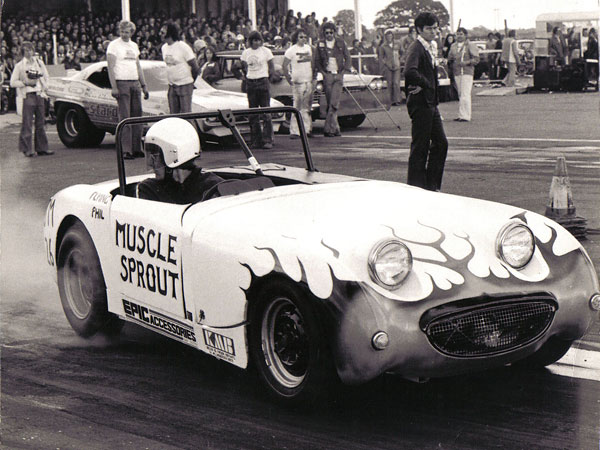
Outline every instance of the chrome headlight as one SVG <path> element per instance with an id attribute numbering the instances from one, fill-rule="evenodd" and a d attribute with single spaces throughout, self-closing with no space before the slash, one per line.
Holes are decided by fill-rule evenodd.
<path id="1" fill-rule="evenodd" d="M 406 245 L 399 241 L 395 240 L 385 240 L 376 245 L 372 250 L 369 256 L 368 266 L 370 275 L 373 281 L 386 289 L 395 288 L 401 284 L 411 271 L 412 267 L 412 254 Z"/>
<path id="2" fill-rule="evenodd" d="M 527 265 L 533 256 L 535 248 L 535 242 L 533 234 L 529 228 L 524 224 L 518 221 L 512 221 L 505 225 L 499 232 L 496 242 L 496 250 L 497 254 L 502 260 L 515 269 L 520 269 Z"/>
<path id="3" fill-rule="evenodd" d="M 319 81 L 316 85 L 315 87 L 315 91 L 319 92 L 319 93 L 324 91 L 324 87 L 323 82 Z"/>
<path id="4" fill-rule="evenodd" d="M 373 79 L 369 84 L 369 88 L 372 90 L 381 90 L 383 87 L 383 80 L 379 79 Z"/>

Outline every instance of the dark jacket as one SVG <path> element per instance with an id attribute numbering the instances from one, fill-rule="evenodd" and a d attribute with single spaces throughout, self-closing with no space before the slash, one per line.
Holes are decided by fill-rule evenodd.
<path id="1" fill-rule="evenodd" d="M 379 46 L 378 52 L 378 56 L 380 72 L 383 74 L 386 69 L 392 71 L 400 69 L 400 48 L 392 43 L 390 46 L 387 42 Z"/>
<path id="2" fill-rule="evenodd" d="M 438 105 L 438 92 L 439 88 L 438 84 L 437 69 L 432 63 L 430 55 L 421 42 L 417 40 L 411 44 L 408 48 L 406 56 L 405 75 L 405 86 L 407 98 L 407 107 L 414 106 L 426 106 L 430 107 Z M 420 86 L 423 90 L 416 94 L 409 94 L 409 87 Z"/>
<path id="3" fill-rule="evenodd" d="M 336 58 L 339 74 L 343 71 L 350 72 L 352 67 L 351 56 L 345 42 L 340 38 L 336 37 L 334 47 L 330 50 L 326 45 L 325 40 L 320 40 L 317 44 L 316 59 L 315 64 L 316 70 L 324 74 L 328 71 L 328 62 L 330 55 Z"/>
<path id="4" fill-rule="evenodd" d="M 599 51 L 598 45 L 598 41 L 594 38 L 593 37 L 589 37 L 586 51 L 584 53 L 584 58 L 589 59 L 598 59 Z"/>
<path id="5" fill-rule="evenodd" d="M 205 195 L 209 189 L 223 181 L 222 177 L 210 172 L 202 172 L 201 168 L 195 168 L 192 172 L 185 180 L 183 184 L 178 183 L 170 177 L 160 180 L 153 178 L 149 178 L 138 184 L 136 196 L 143 199 L 179 204 L 195 203 L 203 200 Z"/>
<path id="6" fill-rule="evenodd" d="M 552 35 L 549 45 L 548 52 L 550 56 L 555 56 L 555 59 L 562 64 L 564 64 L 566 55 L 568 48 L 564 39 L 563 35 L 557 36 L 559 35 Z"/>
<path id="7" fill-rule="evenodd" d="M 202 78 L 206 81 L 211 84 L 221 79 L 220 69 L 218 63 L 213 61 L 214 62 L 206 63 L 204 64 L 201 69 Z"/>

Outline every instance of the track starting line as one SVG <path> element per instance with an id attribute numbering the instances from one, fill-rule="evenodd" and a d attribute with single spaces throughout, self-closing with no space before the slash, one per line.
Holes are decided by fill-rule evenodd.
<path id="1" fill-rule="evenodd" d="M 447 140 L 468 141 L 476 140 L 479 141 L 487 141 L 491 142 L 495 141 L 508 142 L 549 142 L 572 143 L 577 143 L 600 144 L 600 139 L 576 139 L 554 138 L 523 138 L 501 137 L 455 137 L 447 136 Z M 411 140 L 413 138 L 407 135 L 405 136 L 360 135 L 359 135 L 342 135 L 341 138 L 356 139 L 382 139 L 386 140 L 405 139 Z"/>

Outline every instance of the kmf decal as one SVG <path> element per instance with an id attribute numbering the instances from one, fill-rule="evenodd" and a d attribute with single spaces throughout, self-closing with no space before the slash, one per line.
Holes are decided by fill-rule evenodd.
<path id="1" fill-rule="evenodd" d="M 203 330 L 204 340 L 210 354 L 218 358 L 225 360 L 229 362 L 233 362 L 235 358 L 235 354 L 234 341 L 230 338 L 208 330 Z"/>

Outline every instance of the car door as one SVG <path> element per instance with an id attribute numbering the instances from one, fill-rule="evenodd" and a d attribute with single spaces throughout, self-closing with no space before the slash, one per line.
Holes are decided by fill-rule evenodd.
<path id="1" fill-rule="evenodd" d="M 111 88 L 108 74 L 108 70 L 106 66 L 101 66 L 95 71 L 90 73 L 84 87 L 82 82 L 83 93 L 81 93 L 85 111 L 93 124 L 103 128 L 110 128 L 116 126 L 118 122 L 118 107 L 116 99 L 111 94 Z"/>
<path id="2" fill-rule="evenodd" d="M 146 200 L 117 195 L 111 204 L 110 214 L 112 250 L 111 263 L 105 271 L 112 304 L 119 310 L 122 305 L 124 314 L 136 320 L 146 320 L 151 315 L 168 319 L 176 319 L 191 326 L 191 310 L 193 306 L 186 303 L 183 274 L 182 247 L 191 240 L 182 230 L 181 219 L 187 205 L 177 205 Z"/>

